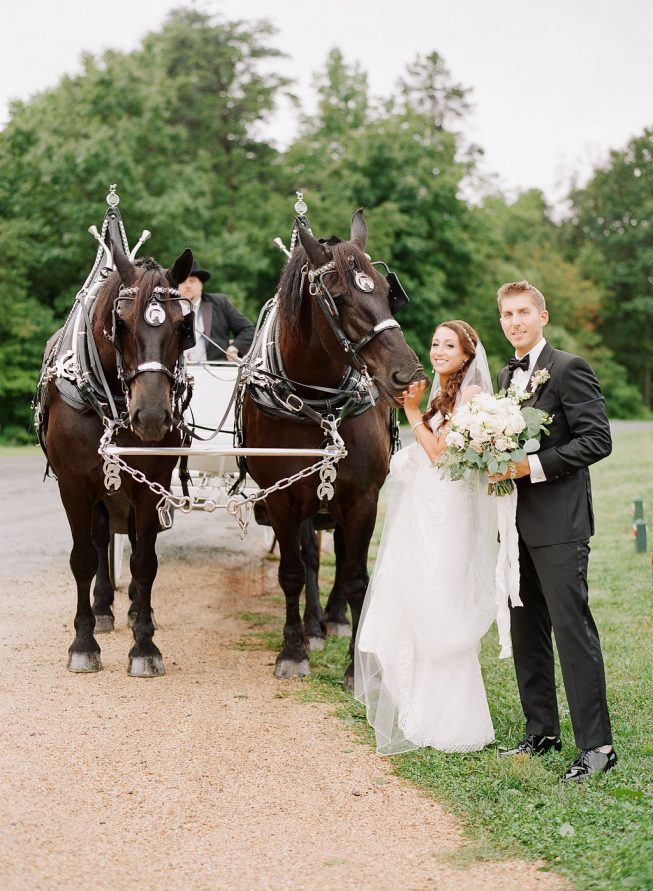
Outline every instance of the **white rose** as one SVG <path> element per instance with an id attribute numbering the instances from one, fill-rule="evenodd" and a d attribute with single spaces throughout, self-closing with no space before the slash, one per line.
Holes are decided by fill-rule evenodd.
<path id="1" fill-rule="evenodd" d="M 501 416 L 505 418 L 510 416 L 516 411 L 520 411 L 518 406 L 511 398 L 503 398 L 497 401 L 497 409 Z"/>
<path id="2" fill-rule="evenodd" d="M 502 452 L 508 451 L 513 449 L 514 444 L 511 440 L 506 437 L 501 436 L 496 439 L 494 444 L 497 449 Z"/>
<path id="3" fill-rule="evenodd" d="M 493 435 L 501 434 L 505 429 L 506 424 L 505 419 L 495 416 L 491 416 L 485 419 L 485 428 Z"/>
<path id="4" fill-rule="evenodd" d="M 490 394 L 486 393 L 478 393 L 472 401 L 474 407 L 483 412 L 491 412 L 495 410 L 495 404 L 497 400 Z"/>
<path id="5" fill-rule="evenodd" d="M 520 412 L 518 415 L 509 417 L 505 425 L 505 433 L 509 435 L 519 434 L 526 427 L 526 423 Z"/>
<path id="6" fill-rule="evenodd" d="M 452 422 L 457 424 L 459 426 L 466 426 L 472 416 L 472 415 L 467 405 L 464 405 L 457 409 L 454 415 L 453 414 Z"/>
<path id="7" fill-rule="evenodd" d="M 487 429 L 481 420 L 470 425 L 469 432 L 473 442 L 476 445 L 480 445 L 491 441 L 492 437 L 492 433 Z"/>
<path id="8" fill-rule="evenodd" d="M 456 431 L 450 431 L 445 438 L 446 445 L 461 449 L 465 447 L 465 440 L 464 436 L 460 433 Z"/>

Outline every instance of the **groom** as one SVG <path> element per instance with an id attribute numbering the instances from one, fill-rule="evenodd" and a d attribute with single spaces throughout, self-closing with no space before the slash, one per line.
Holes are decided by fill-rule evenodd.
<path id="1" fill-rule="evenodd" d="M 549 436 L 543 435 L 540 450 L 518 463 L 512 477 L 517 479 L 521 607 L 511 608 L 511 632 L 518 687 L 526 721 L 525 738 L 502 756 L 537 755 L 561 748 L 554 671 L 552 637 L 554 633 L 579 756 L 561 779 L 566 782 L 580 781 L 595 773 L 608 771 L 617 764 L 606 699 L 604 668 L 598 633 L 588 605 L 587 573 L 590 537 L 594 531 L 589 466 L 611 453 L 610 429 L 599 384 L 590 366 L 582 358 L 552 348 L 542 335 L 549 318 L 543 295 L 526 281 L 504 284 L 498 291 L 501 327 L 516 353 L 498 375 L 499 388 L 512 388 L 519 393 L 535 391 L 521 404 L 535 406 L 553 416 Z M 492 476 L 492 481 L 506 478 L 509 474 Z M 545 372 L 530 380 L 537 369 Z"/>

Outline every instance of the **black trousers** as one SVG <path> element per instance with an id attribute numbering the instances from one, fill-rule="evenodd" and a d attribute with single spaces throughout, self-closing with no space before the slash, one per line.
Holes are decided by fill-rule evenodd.
<path id="1" fill-rule="evenodd" d="M 519 693 L 526 720 L 526 733 L 541 736 L 557 736 L 560 729 L 555 686 L 552 629 L 555 636 L 576 744 L 581 750 L 611 744 L 612 738 L 606 695 L 604 667 L 598 632 L 588 605 L 587 569 L 590 548 L 587 540 L 540 547 L 529 547 L 519 540 L 520 570 L 520 595 L 524 606 L 511 608 L 511 633 Z"/>

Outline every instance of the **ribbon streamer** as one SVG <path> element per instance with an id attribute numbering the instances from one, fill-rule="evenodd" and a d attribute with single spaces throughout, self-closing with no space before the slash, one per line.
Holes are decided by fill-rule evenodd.
<path id="1" fill-rule="evenodd" d="M 500 542 L 495 574 L 496 590 L 496 604 L 497 608 L 496 619 L 501 649 L 499 658 L 504 659 L 512 655 L 510 632 L 510 607 L 523 606 L 519 593 L 519 557 L 518 534 L 516 525 L 517 491 L 516 486 L 511 493 L 497 497 L 498 530 Z"/>

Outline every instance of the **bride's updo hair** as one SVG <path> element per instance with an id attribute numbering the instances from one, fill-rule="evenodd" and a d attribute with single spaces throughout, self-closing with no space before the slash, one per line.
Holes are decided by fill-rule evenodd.
<path id="1" fill-rule="evenodd" d="M 437 326 L 436 331 L 442 327 L 446 327 L 454 331 L 465 356 L 465 360 L 460 368 L 447 379 L 444 385 L 439 389 L 428 408 L 422 416 L 425 423 L 429 422 L 432 417 L 439 411 L 444 418 L 453 413 L 459 391 L 469 365 L 476 356 L 476 347 L 479 341 L 479 337 L 473 328 L 466 322 L 462 320 L 451 320 L 442 322 Z"/>

